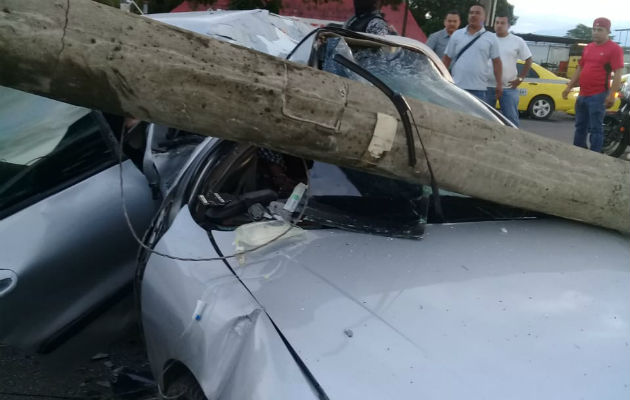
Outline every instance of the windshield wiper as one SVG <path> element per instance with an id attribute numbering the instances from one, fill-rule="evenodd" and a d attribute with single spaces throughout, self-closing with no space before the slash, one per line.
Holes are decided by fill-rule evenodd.
<path id="1" fill-rule="evenodd" d="M 409 165 L 413 167 L 416 163 L 415 145 L 411 122 L 414 118 L 410 108 L 407 102 L 401 93 L 395 92 L 376 76 L 356 63 L 340 54 L 336 54 L 333 58 L 334 61 L 342 65 L 367 80 L 384 93 L 392 102 L 399 113 L 406 135 L 409 161 Z M 426 150 L 414 121 L 413 125 L 416 130 L 416 134 L 422 147 L 430 176 L 430 183 L 432 190 L 432 196 L 436 214 L 440 220 L 444 220 L 443 213 L 440 201 L 439 190 Z"/>
<path id="2" fill-rule="evenodd" d="M 415 166 L 416 162 L 415 146 L 413 134 L 411 127 L 411 122 L 407 113 L 410 109 L 409 106 L 403 96 L 399 93 L 395 92 L 376 76 L 349 59 L 337 53 L 333 58 L 334 61 L 342 65 L 367 80 L 384 93 L 393 103 L 401 118 L 405 132 L 407 141 L 408 161 L 410 166 Z"/>

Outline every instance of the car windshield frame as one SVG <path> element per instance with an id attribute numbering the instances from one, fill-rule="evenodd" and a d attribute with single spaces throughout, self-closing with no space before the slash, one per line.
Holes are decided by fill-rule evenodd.
<path id="1" fill-rule="evenodd" d="M 335 65 L 332 59 L 339 54 L 351 60 L 389 85 L 394 91 L 406 96 L 447 108 L 459 110 L 475 117 L 514 127 L 500 112 L 454 84 L 447 69 L 439 59 L 423 44 L 404 37 L 371 35 L 334 27 L 317 28 L 304 38 L 287 57 L 288 60 L 304 64 L 354 80 L 369 84 L 366 80 L 353 73 L 342 66 Z M 385 58 L 383 63 L 362 63 L 355 60 L 354 53 L 363 48 L 384 49 L 390 53 L 405 53 L 408 57 L 395 57 L 409 60 L 409 55 L 415 55 L 415 62 L 423 68 L 414 68 L 407 63 L 400 62 L 391 64 Z M 383 68 L 383 64 L 387 67 L 394 65 L 407 72 L 409 76 L 399 77 L 398 82 L 392 80 L 389 68 Z M 338 43 L 339 50 L 330 50 L 329 41 Z M 408 85 L 410 78 L 415 85 Z M 447 95 L 440 92 L 439 88 L 443 89 Z M 414 86 L 414 91 L 410 90 Z"/>

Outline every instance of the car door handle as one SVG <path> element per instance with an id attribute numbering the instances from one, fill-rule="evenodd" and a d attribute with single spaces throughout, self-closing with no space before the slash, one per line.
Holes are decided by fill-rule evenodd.
<path id="1" fill-rule="evenodd" d="M 532 82 L 528 83 L 531 85 L 538 85 L 538 83 Z"/>
<path id="2" fill-rule="evenodd" d="M 17 284 L 18 279 L 16 274 L 13 271 L 5 269 L 0 269 L 0 297 L 4 296 L 13 290 Z"/>

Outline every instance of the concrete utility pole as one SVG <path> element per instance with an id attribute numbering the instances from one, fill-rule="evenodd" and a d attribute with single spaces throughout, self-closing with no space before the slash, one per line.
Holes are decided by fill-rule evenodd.
<path id="1" fill-rule="evenodd" d="M 408 166 L 405 135 L 395 108 L 379 90 L 367 85 L 183 30 L 87 0 L 0 0 L 0 84 L 74 104 L 138 118 L 209 135 L 253 143 L 283 152 L 411 181 L 427 183 L 429 178 L 421 147 L 416 144 L 419 160 L 415 167 Z M 438 182 L 445 189 L 509 205 L 530 209 L 623 231 L 630 232 L 630 163 L 480 119 L 425 102 L 409 99 L 417 126 L 422 136 Z M 388 136 L 394 140 L 379 156 L 372 151 L 375 137 Z M 394 121 L 391 130 L 377 128 L 383 120 Z"/>

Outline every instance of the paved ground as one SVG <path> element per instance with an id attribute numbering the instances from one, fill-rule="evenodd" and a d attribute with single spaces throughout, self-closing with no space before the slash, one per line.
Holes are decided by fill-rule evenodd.
<path id="1" fill-rule="evenodd" d="M 123 385 L 128 376 L 123 374 L 129 370 L 140 371 L 148 371 L 148 364 L 141 339 L 137 327 L 137 320 L 133 311 L 133 300 L 129 297 L 89 328 L 77 339 L 52 356 L 28 355 L 10 347 L 0 347 L 0 400 L 11 400 L 32 399 L 43 400 L 66 399 L 80 399 L 109 400 L 122 398 L 120 393 L 138 386 Z M 574 118 L 564 113 L 554 113 L 549 121 L 536 121 L 522 117 L 521 124 L 522 129 L 550 138 L 572 144 Z M 146 393 L 131 394 L 126 398 L 137 399 L 149 399 L 156 398 L 154 390 Z M 117 371 L 119 372 L 116 382 L 112 383 Z"/>
<path id="2" fill-rule="evenodd" d="M 8 346 L 0 347 L 0 400 L 55 400 L 60 399 L 117 400 L 122 398 L 144 400 L 157 398 L 154 387 L 146 390 L 140 385 L 130 384 L 132 375 L 137 381 L 148 377 L 148 363 L 138 328 L 133 299 L 129 296 L 88 327 L 77 337 L 49 355 L 28 354 Z"/>
<path id="3" fill-rule="evenodd" d="M 521 118 L 521 124 L 520 128 L 530 132 L 539 134 L 548 138 L 558 140 L 567 143 L 572 143 L 573 137 L 573 133 L 574 117 L 565 113 L 555 112 L 550 118 L 549 120 L 543 121 L 534 120 L 523 116 Z"/>
<path id="4" fill-rule="evenodd" d="M 547 121 L 539 121 L 527 118 L 528 117 L 521 117 L 521 129 L 552 139 L 558 140 L 569 144 L 573 143 L 574 123 L 575 120 L 573 116 L 560 112 L 555 112 Z M 630 161 L 630 145 L 626 150 L 625 154 L 619 157 Z"/>

